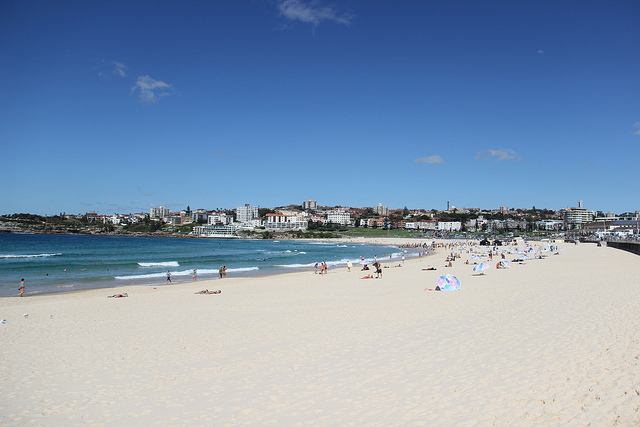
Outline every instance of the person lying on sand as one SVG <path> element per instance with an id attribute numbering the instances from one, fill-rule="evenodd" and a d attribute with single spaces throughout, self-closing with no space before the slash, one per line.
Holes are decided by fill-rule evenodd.
<path id="1" fill-rule="evenodd" d="M 108 298 L 123 298 L 128 297 L 128 295 L 127 293 L 123 293 L 121 294 L 115 294 L 111 296 L 106 297 Z"/>
<path id="2" fill-rule="evenodd" d="M 210 291 L 206 289 L 198 292 L 193 293 L 196 294 L 220 294 L 221 292 L 221 290 L 214 291 Z"/>
<path id="3" fill-rule="evenodd" d="M 442 290 L 438 287 L 440 286 L 436 286 L 436 288 L 426 288 L 423 290 L 434 291 L 440 291 Z"/>
<path id="4" fill-rule="evenodd" d="M 421 269 L 424 271 L 429 271 L 436 270 L 436 268 L 434 267 L 429 266 L 429 267 Z"/>
<path id="5" fill-rule="evenodd" d="M 374 278 L 372 274 L 368 274 L 370 275 L 367 275 L 363 277 L 360 278 L 362 279 L 369 279 Z"/>

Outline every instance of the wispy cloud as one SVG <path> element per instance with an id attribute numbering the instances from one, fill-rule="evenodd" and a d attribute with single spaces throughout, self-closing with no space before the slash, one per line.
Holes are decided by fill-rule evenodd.
<path id="1" fill-rule="evenodd" d="M 635 135 L 640 136 L 640 120 L 638 123 L 637 121 L 634 125 L 635 128 L 637 128 L 639 129 L 632 133 Z"/>
<path id="2" fill-rule="evenodd" d="M 344 14 L 340 14 L 336 11 L 335 7 L 331 5 L 327 6 L 322 5 L 320 1 L 316 0 L 305 1 L 303 0 L 281 0 L 278 4 L 278 8 L 282 16 L 294 21 L 299 21 L 312 24 L 315 26 L 319 25 L 321 21 L 331 21 L 343 24 L 349 24 L 351 21 L 351 16 Z"/>
<path id="3" fill-rule="evenodd" d="M 510 149 L 499 149 L 495 150 L 491 149 L 487 149 L 478 152 L 475 157 L 476 162 L 481 160 L 497 162 L 504 161 L 513 161 L 511 160 L 521 161 L 522 159 L 514 150 Z"/>
<path id="4" fill-rule="evenodd" d="M 162 97 L 170 95 L 173 90 L 172 86 L 162 81 L 153 79 L 146 75 L 144 76 L 139 76 L 135 85 L 131 89 L 131 95 L 137 90 L 139 90 L 139 97 L 142 102 L 149 103 L 155 103 Z"/>
<path id="5" fill-rule="evenodd" d="M 418 158 L 414 159 L 414 163 L 423 164 L 442 164 L 446 163 L 444 159 L 441 156 L 437 155 L 433 155 L 431 156 Z"/>
<path id="6" fill-rule="evenodd" d="M 98 73 L 99 76 L 104 79 L 110 79 L 114 76 L 119 77 L 126 77 L 126 73 L 127 67 L 123 63 L 116 61 L 107 61 L 103 60 L 102 62 L 103 66 L 103 70 Z"/>
<path id="7" fill-rule="evenodd" d="M 114 67 L 113 71 L 112 69 L 112 74 L 113 74 L 120 77 L 125 77 L 126 75 L 126 71 L 127 67 L 122 63 L 116 61 L 112 61 L 111 63 Z"/>

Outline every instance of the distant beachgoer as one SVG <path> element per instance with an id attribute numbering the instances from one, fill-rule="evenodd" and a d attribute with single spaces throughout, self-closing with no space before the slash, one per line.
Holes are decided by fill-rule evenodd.
<path id="1" fill-rule="evenodd" d="M 128 297 L 128 295 L 127 293 L 123 293 L 121 294 L 115 294 L 111 296 L 106 297 L 108 298 L 123 298 Z"/>
<path id="2" fill-rule="evenodd" d="M 227 270 L 226 266 L 223 266 L 223 278 L 226 278 Z"/>
<path id="3" fill-rule="evenodd" d="M 196 294 L 220 294 L 221 292 L 221 290 L 214 291 L 210 291 L 206 289 L 198 292 L 193 293 Z"/>
<path id="4" fill-rule="evenodd" d="M 362 279 L 369 279 L 374 278 L 374 276 L 370 274 L 368 275 L 367 275 L 363 277 L 360 278 Z"/>
<path id="5" fill-rule="evenodd" d="M 382 275 L 382 271 L 381 266 L 379 262 L 375 261 L 373 264 L 373 265 L 375 268 L 376 278 L 380 278 Z"/>
<path id="6" fill-rule="evenodd" d="M 19 287 L 20 293 L 19 295 L 21 298 L 24 294 L 25 288 L 25 279 L 23 278 L 22 277 Z"/>
<path id="7" fill-rule="evenodd" d="M 402 258 L 402 259 L 403 264 L 405 260 L 405 256 L 403 253 Z"/>
<path id="8" fill-rule="evenodd" d="M 222 265 L 219 269 L 219 278 L 222 279 L 223 277 L 223 269 Z"/>
<path id="9" fill-rule="evenodd" d="M 192 273 L 192 280 L 194 283 L 197 279 L 197 271 L 195 268 Z"/>
<path id="10" fill-rule="evenodd" d="M 348 271 L 350 272 L 351 269 L 353 265 L 351 261 L 348 261 L 347 264 Z"/>
<path id="11" fill-rule="evenodd" d="M 167 270 L 166 276 L 167 282 L 166 280 L 166 284 L 172 283 L 171 280 L 171 274 L 169 270 Z"/>
<path id="12" fill-rule="evenodd" d="M 367 264 L 365 264 L 361 270 L 362 271 L 369 270 L 369 268 Z"/>

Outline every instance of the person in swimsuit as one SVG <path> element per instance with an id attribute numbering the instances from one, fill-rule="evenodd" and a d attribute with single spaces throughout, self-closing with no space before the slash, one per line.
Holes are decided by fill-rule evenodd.
<path id="1" fill-rule="evenodd" d="M 19 287 L 20 293 L 19 295 L 21 298 L 24 294 L 25 288 L 25 279 L 23 278 L 22 277 Z"/>

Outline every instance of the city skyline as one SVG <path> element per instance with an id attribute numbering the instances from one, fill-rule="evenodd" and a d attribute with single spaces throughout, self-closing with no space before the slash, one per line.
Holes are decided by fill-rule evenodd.
<path id="1" fill-rule="evenodd" d="M 620 213 L 638 210 L 640 187 L 633 175 L 640 153 L 639 81 L 640 3 L 583 1 L 520 3 L 506 2 L 414 2 L 269 0 L 226 2 L 95 2 L 26 0 L 21 2 L 0 1 L 0 52 L 8 65 L 1 70 L 0 154 L 5 161 L 1 169 L 0 214 L 79 212 L 146 212 L 162 203 L 169 208 L 254 205 L 275 207 L 283 201 L 301 202 L 311 197 L 325 205 L 408 207 L 412 209 L 443 209 L 447 202 L 457 207 L 571 208 L 582 198 L 587 209 Z"/>

